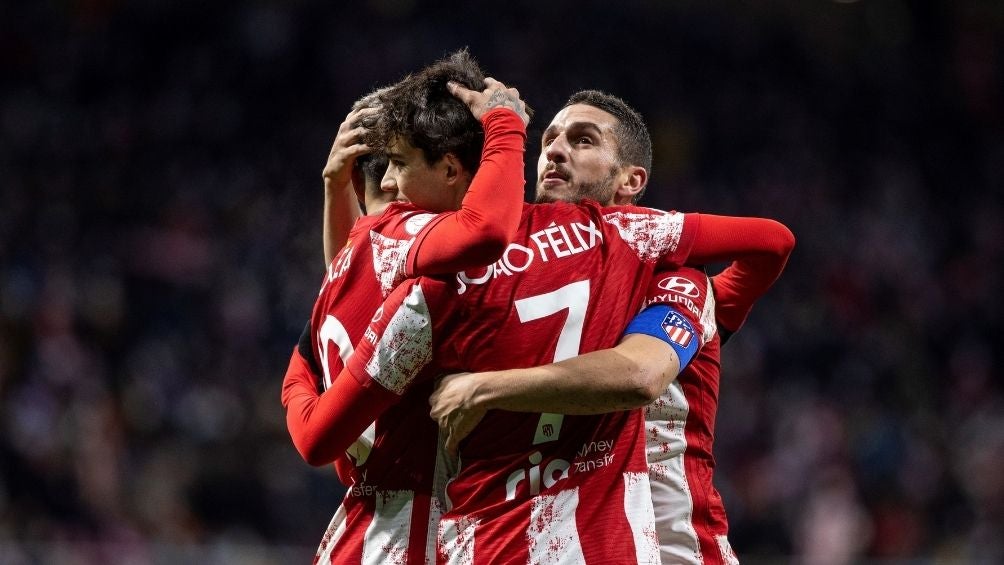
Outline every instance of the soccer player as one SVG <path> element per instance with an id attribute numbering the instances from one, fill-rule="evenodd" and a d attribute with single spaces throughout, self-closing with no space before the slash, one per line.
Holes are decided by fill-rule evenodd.
<path id="1" fill-rule="evenodd" d="M 426 443 L 428 435 L 419 419 L 424 419 L 430 346 L 437 352 L 435 367 L 446 369 L 562 358 L 612 342 L 641 302 L 637 284 L 645 284 L 659 258 L 680 265 L 702 219 L 694 215 L 687 224 L 682 215 L 637 208 L 604 211 L 594 205 L 579 207 L 555 205 L 526 208 L 519 238 L 499 262 L 482 272 L 462 272 L 455 281 L 423 279 L 392 295 L 360 345 L 365 360 L 340 371 L 331 390 L 320 396 L 310 387 L 296 384 L 304 369 L 291 364 L 284 401 L 290 412 L 306 413 L 312 442 L 338 452 L 378 414 L 377 438 L 360 482 L 353 483 L 349 497 L 379 491 L 375 520 L 372 552 L 385 551 L 384 557 L 413 555 L 411 538 L 424 542 L 434 534 L 437 501 L 429 497 L 430 486 L 447 471 Z M 649 526 L 651 513 L 639 419 L 619 412 L 568 424 L 563 437 L 560 417 L 549 415 L 529 424 L 521 417 L 500 427 L 515 444 L 503 458 L 464 455 L 465 464 L 449 489 L 454 506 L 440 529 L 441 549 L 456 556 L 475 556 L 478 561 L 555 557 L 554 543 L 568 534 L 571 553 L 607 562 L 659 559 Z M 618 492 L 623 503 L 606 518 L 597 508 L 578 513 L 579 527 L 567 516 L 531 535 L 528 523 L 541 488 L 552 487 L 559 478 L 570 478 L 569 492 L 551 503 L 570 503 L 581 487 L 594 493 L 589 498 L 599 502 L 598 492 Z M 614 132 L 608 123 L 592 132 L 596 153 L 584 159 L 583 178 L 615 185 L 629 194 L 643 188 L 644 170 L 617 162 Z M 429 327 L 433 311 L 468 331 L 452 332 Z M 493 489 L 481 490 L 480 479 L 508 469 L 512 471 Z M 418 504 L 428 505 L 429 520 L 410 520 Z M 548 337 L 552 345 L 531 343 L 520 339 L 520 334 Z M 589 275 L 549 291 L 533 293 L 576 276 Z M 537 439 L 542 445 L 527 452 L 515 446 Z M 611 323 L 583 324 L 587 314 Z M 477 529 L 482 544 L 476 550 L 471 528 Z M 578 544 L 578 530 L 595 532 Z M 602 476 L 606 481 L 582 481 L 586 475 Z M 710 228 L 725 219 L 704 217 Z M 518 475 L 510 466 L 528 467 Z M 558 269 L 546 274 L 549 260 Z M 605 290 L 590 292 L 591 282 Z M 554 504 L 537 511 L 558 511 Z M 484 514 L 484 503 L 494 509 Z M 533 540 L 528 548 L 524 536 Z"/>
<path id="2" fill-rule="evenodd" d="M 459 375 L 444 378 L 431 399 L 433 415 L 447 432 L 446 447 L 452 452 L 488 409 L 587 414 L 646 406 L 647 455 L 661 556 L 664 563 L 737 563 L 727 539 L 727 523 L 721 499 L 712 483 L 712 449 L 720 370 L 720 338 L 738 330 L 752 306 L 780 275 L 795 242 L 789 230 L 779 225 L 753 233 L 762 251 L 742 257 L 710 281 L 702 271 L 687 268 L 658 275 L 649 290 L 646 310 L 634 319 L 619 346 L 542 367 Z M 573 140 L 580 134 L 582 117 L 573 104 L 598 100 L 622 121 L 633 122 L 630 109 L 621 100 L 596 92 L 575 94 L 545 132 L 540 171 L 566 169 L 578 150 Z M 538 198 L 569 198 L 582 189 L 560 181 L 545 185 L 542 173 L 538 187 Z M 608 191 L 589 189 L 600 198 L 618 198 Z"/>
<path id="3" fill-rule="evenodd" d="M 519 219 L 523 190 L 523 154 L 528 113 L 516 90 L 485 77 L 465 50 L 432 65 L 426 72 L 435 72 L 439 81 L 434 85 L 410 76 L 393 88 L 436 88 L 425 96 L 429 104 L 408 116 L 426 142 L 417 150 L 414 136 L 404 135 L 383 142 L 379 121 L 389 109 L 383 102 L 393 89 L 381 91 L 360 101 L 340 129 L 325 169 L 326 200 L 351 186 L 361 194 L 368 214 L 355 222 L 346 244 L 330 263 L 310 320 L 290 363 L 313 363 L 318 379 L 312 379 L 311 387 L 328 388 L 332 371 L 337 374 L 385 296 L 402 279 L 422 273 L 448 272 L 488 264 L 497 259 L 512 237 Z M 309 443 L 309 433 L 302 424 L 303 413 L 289 412 L 286 422 L 295 444 L 308 462 L 334 462 L 340 477 L 347 485 L 361 482 L 354 469 L 368 457 L 368 434 L 360 434 L 349 454 L 302 448 Z M 400 189 L 417 180 L 451 188 L 455 200 L 413 198 L 414 203 L 397 202 Z M 455 99 L 447 89 L 447 80 L 459 83 L 452 87 L 463 94 L 467 103 Z M 366 512 L 366 507 L 354 506 L 349 511 Z M 385 143 L 385 151 L 369 152 Z M 373 496 L 359 501 L 373 502 Z"/>
<path id="4" fill-rule="evenodd" d="M 652 280 L 645 303 L 647 308 L 632 321 L 618 346 L 538 368 L 454 375 L 443 379 L 431 398 L 432 414 L 447 432 L 446 448 L 452 452 L 488 409 L 575 414 L 589 414 L 645 406 L 645 440 L 660 551 L 663 563 L 737 563 L 727 537 L 728 526 L 723 503 L 712 481 L 714 462 L 712 451 L 720 372 L 720 345 L 741 325 L 754 300 L 764 292 L 783 267 L 791 245 L 782 244 L 777 254 L 737 263 L 710 280 L 701 270 L 689 268 L 663 273 Z M 740 272 L 753 265 L 756 275 Z"/>

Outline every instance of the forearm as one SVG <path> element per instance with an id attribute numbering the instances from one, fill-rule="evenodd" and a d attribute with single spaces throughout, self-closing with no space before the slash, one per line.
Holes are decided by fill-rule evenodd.
<path id="1" fill-rule="evenodd" d="M 722 272 L 711 278 L 714 290 L 716 319 L 723 329 L 734 333 L 743 325 L 755 302 L 764 295 L 776 280 L 783 269 L 787 257 L 777 258 L 770 256 L 760 256 L 735 261 Z"/>
<path id="2" fill-rule="evenodd" d="M 737 331 L 745 321 L 756 300 L 763 296 L 778 278 L 782 272 L 793 249 L 795 237 L 785 228 L 786 237 L 776 238 L 777 243 L 773 248 L 760 252 L 739 257 L 723 271 L 712 278 L 716 303 L 716 318 L 723 328 L 731 332 Z"/>
<path id="3" fill-rule="evenodd" d="M 328 464 L 349 447 L 377 416 L 381 402 L 374 391 L 362 388 L 347 370 L 343 370 L 334 380 L 332 387 L 323 393 L 318 392 L 315 378 L 311 374 L 307 364 L 298 351 L 294 351 L 283 383 L 282 402 L 287 411 L 286 417 L 287 427 L 294 445 L 306 462 L 316 466 Z"/>
<path id="4" fill-rule="evenodd" d="M 330 179 L 324 178 L 325 192 L 323 205 L 322 236 L 325 261 L 325 266 L 329 265 L 348 238 L 350 230 L 362 213 L 356 196 L 349 182 L 342 186 L 338 186 Z"/>
<path id="5" fill-rule="evenodd" d="M 593 352 L 556 363 L 539 367 L 482 373 L 469 375 L 475 384 L 471 398 L 472 405 L 488 409 L 500 409 L 524 412 L 548 412 L 568 414 L 596 414 L 642 407 L 655 400 L 679 372 L 679 361 L 674 351 L 656 339 L 643 335 L 629 335 L 615 348 Z"/>
<path id="6" fill-rule="evenodd" d="M 729 261 L 740 258 L 760 255 L 787 258 L 794 245 L 794 236 L 788 228 L 779 222 L 767 218 L 721 216 L 705 214 L 700 214 L 700 222 L 688 259 L 688 264 L 702 264 Z"/>

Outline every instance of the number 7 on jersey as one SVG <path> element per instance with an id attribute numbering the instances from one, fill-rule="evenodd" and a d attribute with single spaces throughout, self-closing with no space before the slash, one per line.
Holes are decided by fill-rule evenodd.
<path id="1" fill-rule="evenodd" d="M 568 313 L 557 340 L 553 361 L 558 362 L 578 355 L 589 297 L 589 279 L 568 284 L 554 291 L 517 300 L 515 305 L 520 322 L 525 323 L 556 314 L 564 310 Z M 534 445 L 556 440 L 559 435 L 563 414 L 541 413 L 533 443 Z"/>

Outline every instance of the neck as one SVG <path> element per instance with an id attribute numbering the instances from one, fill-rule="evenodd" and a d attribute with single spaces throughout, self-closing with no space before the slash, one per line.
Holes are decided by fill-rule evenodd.
<path id="1" fill-rule="evenodd" d="M 380 216 L 397 198 L 398 194 L 396 190 L 395 192 L 382 192 L 375 196 L 366 196 L 363 200 L 363 205 L 366 210 L 366 216 Z"/>
<path id="2" fill-rule="evenodd" d="M 366 199 L 365 204 L 366 216 L 376 216 L 382 214 L 384 211 L 394 200 L 390 199 Z"/>

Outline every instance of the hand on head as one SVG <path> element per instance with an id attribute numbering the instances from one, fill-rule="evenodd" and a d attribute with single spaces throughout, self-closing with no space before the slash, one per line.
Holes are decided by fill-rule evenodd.
<path id="1" fill-rule="evenodd" d="M 450 80 L 446 86 L 452 94 L 467 105 L 475 117 L 480 120 L 483 114 L 494 108 L 503 107 L 511 109 L 523 120 L 524 124 L 528 125 L 530 120 L 530 114 L 524 101 L 520 99 L 518 90 L 514 88 L 508 88 L 502 83 L 490 77 L 485 77 L 486 88 L 480 92 L 471 90 L 456 82 Z"/>
<path id="2" fill-rule="evenodd" d="M 373 119 L 380 111 L 380 107 L 365 107 L 351 111 L 340 125 L 332 146 L 326 163 L 322 171 L 322 179 L 340 185 L 348 182 L 351 174 L 353 164 L 358 157 L 373 152 L 372 148 L 364 142 L 364 138 L 371 128 Z"/>

